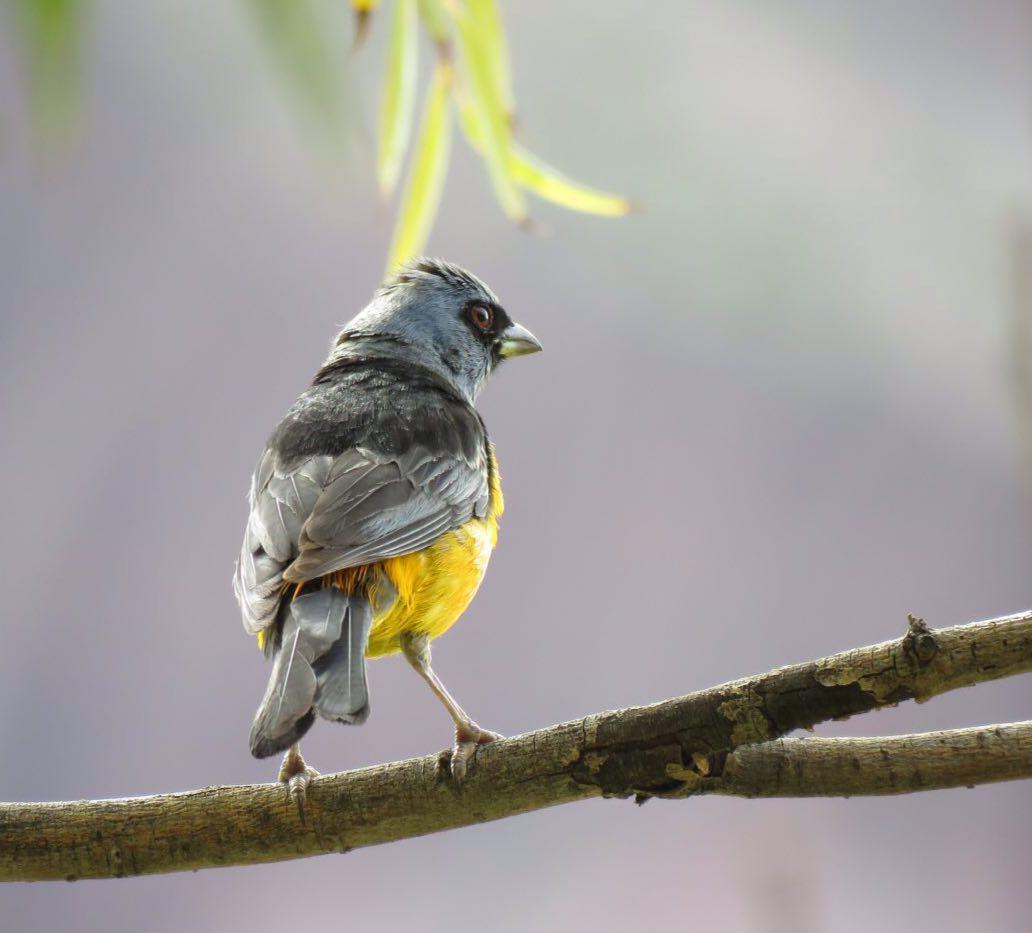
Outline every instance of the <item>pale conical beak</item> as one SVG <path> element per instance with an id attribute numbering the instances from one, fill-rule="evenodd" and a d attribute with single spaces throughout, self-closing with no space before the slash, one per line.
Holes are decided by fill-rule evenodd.
<path id="1" fill-rule="evenodd" d="M 502 332 L 498 343 L 499 353 L 502 358 L 510 358 L 534 353 L 542 350 L 542 345 L 531 332 L 518 323 L 513 323 Z"/>

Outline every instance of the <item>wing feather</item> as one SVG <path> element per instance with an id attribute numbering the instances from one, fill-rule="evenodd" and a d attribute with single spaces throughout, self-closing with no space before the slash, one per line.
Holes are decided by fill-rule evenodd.
<path id="1" fill-rule="evenodd" d="M 234 578 L 234 590 L 240 605 L 245 629 L 254 635 L 275 622 L 284 582 L 283 570 L 298 555 L 297 541 L 302 525 L 309 515 L 323 488 L 323 479 L 328 473 L 334 458 L 327 456 L 312 457 L 291 470 L 277 470 L 274 451 L 266 450 L 255 471 L 249 495 L 250 513 Z"/>
<path id="2" fill-rule="evenodd" d="M 483 425 L 471 407 L 434 398 L 406 420 L 391 403 L 378 406 L 363 435 L 339 452 L 292 455 L 273 439 L 255 470 L 249 495 L 250 513 L 233 583 L 246 629 L 254 635 L 275 622 L 284 585 L 305 582 L 339 570 L 366 565 L 423 549 L 445 532 L 487 512 L 489 498 L 487 446 Z"/>
<path id="3" fill-rule="evenodd" d="M 486 450 L 470 461 L 457 451 L 446 457 L 425 449 L 417 449 L 400 456 L 379 454 L 367 449 L 357 449 L 341 456 L 349 459 L 362 458 L 363 468 L 349 463 L 339 474 L 347 480 L 343 483 L 331 477 L 299 534 L 299 555 L 283 573 L 285 582 L 302 582 L 339 570 L 360 566 L 423 549 L 448 530 L 459 526 L 486 508 L 487 488 Z"/>

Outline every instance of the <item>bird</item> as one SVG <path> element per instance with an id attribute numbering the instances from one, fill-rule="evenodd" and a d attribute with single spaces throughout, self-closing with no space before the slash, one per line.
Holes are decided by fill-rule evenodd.
<path id="1" fill-rule="evenodd" d="M 306 789 L 317 772 L 301 757 L 300 742 L 317 717 L 345 724 L 363 724 L 370 711 L 366 659 L 401 653 L 447 710 L 456 728 L 448 766 L 453 779 L 461 783 L 478 747 L 502 737 L 479 726 L 452 697 L 431 666 L 431 642 L 455 624 L 478 591 L 496 542 L 504 504 L 495 449 L 475 404 L 478 392 L 502 361 L 542 350 L 536 336 L 512 319 L 493 292 L 475 275 L 448 261 L 422 257 L 406 263 L 377 290 L 369 304 L 341 329 L 313 380 L 274 429 L 253 473 L 248 497 L 249 513 L 232 583 L 246 629 L 273 665 L 250 731 L 250 751 L 257 759 L 285 753 L 279 773 L 303 820 Z"/>

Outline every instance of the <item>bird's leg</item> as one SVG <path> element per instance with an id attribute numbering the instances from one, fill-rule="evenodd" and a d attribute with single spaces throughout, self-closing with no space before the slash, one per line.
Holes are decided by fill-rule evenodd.
<path id="1" fill-rule="evenodd" d="M 459 706 L 432 669 L 429 637 L 423 634 L 404 634 L 401 640 L 402 651 L 407 661 L 425 681 L 435 695 L 445 707 L 455 724 L 455 741 L 451 758 L 451 772 L 456 781 L 461 781 L 465 776 L 468 764 L 478 746 L 503 738 L 497 733 L 483 729 Z"/>
<path id="2" fill-rule="evenodd" d="M 294 801 L 297 808 L 299 819 L 303 822 L 305 818 L 305 803 L 307 787 L 311 779 L 320 775 L 317 771 L 306 764 L 300 752 L 299 744 L 296 743 L 289 748 L 284 757 L 277 780 L 286 785 L 290 798 Z"/>

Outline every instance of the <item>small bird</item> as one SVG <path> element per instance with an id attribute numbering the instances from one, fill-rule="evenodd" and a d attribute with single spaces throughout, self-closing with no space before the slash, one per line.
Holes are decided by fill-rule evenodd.
<path id="1" fill-rule="evenodd" d="M 298 744 L 317 716 L 347 724 L 362 724 L 370 713 L 365 659 L 401 652 L 448 711 L 456 726 L 450 772 L 460 781 L 477 747 L 501 737 L 477 725 L 450 695 L 431 667 L 430 641 L 449 629 L 474 598 L 495 545 L 503 501 L 495 450 L 474 402 L 488 376 L 502 360 L 539 351 L 542 344 L 525 328 L 513 321 L 487 286 L 469 272 L 442 260 L 424 258 L 407 263 L 340 332 L 312 383 L 275 428 L 253 474 L 249 496 L 250 512 L 233 584 L 245 627 L 272 661 L 271 675 L 250 732 L 250 752 L 260 759 L 285 751 L 280 775 L 303 816 L 305 788 L 316 772 L 305 764 Z"/>

